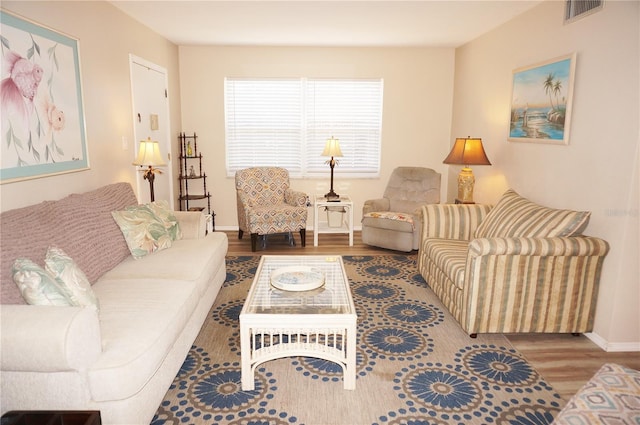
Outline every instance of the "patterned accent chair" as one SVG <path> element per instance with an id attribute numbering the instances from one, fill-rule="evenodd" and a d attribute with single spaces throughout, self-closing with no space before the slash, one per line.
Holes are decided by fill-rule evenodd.
<path id="1" fill-rule="evenodd" d="M 263 236 L 271 234 L 299 232 L 302 246 L 306 245 L 306 233 L 307 211 L 306 203 L 307 197 L 305 193 L 292 190 L 289 184 L 289 173 L 286 169 L 278 167 L 255 167 L 237 171 L 235 177 L 239 231 L 238 238 L 242 239 L 244 232 L 248 232 L 251 236 L 251 251 L 256 252 L 258 236 Z"/>
<path id="2" fill-rule="evenodd" d="M 414 167 L 398 167 L 392 173 L 382 198 L 364 201 L 363 209 L 362 230 L 361 235 L 363 243 L 374 246 L 400 251 L 408 252 L 418 249 L 419 245 L 422 226 L 421 206 L 427 204 L 440 202 L 441 175 L 430 168 Z"/>
<path id="3" fill-rule="evenodd" d="M 494 207 L 479 204 L 467 205 L 441 204 L 422 207 L 424 224 L 418 257 L 418 269 L 430 287 L 465 331 L 473 337 L 478 333 L 582 333 L 592 331 L 601 270 L 604 259 L 610 249 L 608 243 L 600 238 L 582 235 L 590 219 L 590 212 L 553 209 L 535 204 L 512 190 L 507 190 Z"/>

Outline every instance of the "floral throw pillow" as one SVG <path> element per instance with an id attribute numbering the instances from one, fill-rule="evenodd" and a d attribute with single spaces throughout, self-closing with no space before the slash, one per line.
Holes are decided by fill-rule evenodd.
<path id="1" fill-rule="evenodd" d="M 182 239 L 182 233 L 177 219 L 172 210 L 170 209 L 168 201 L 164 200 L 156 201 L 147 204 L 156 217 L 162 222 L 173 241 Z"/>
<path id="2" fill-rule="evenodd" d="M 112 216 L 120 228 L 123 234 L 132 255 L 135 259 L 141 258 L 151 253 L 171 247 L 172 243 L 172 239 L 164 224 L 154 213 L 148 205 L 138 205 L 125 208 L 125 210 L 112 212 Z"/>
<path id="3" fill-rule="evenodd" d="M 72 305 L 79 306 L 92 306 L 98 309 L 98 301 L 89 281 L 84 273 L 76 264 L 73 259 L 66 254 L 63 250 L 56 247 L 49 247 L 45 259 L 45 270 L 53 276 L 54 276 L 60 287 L 64 290 Z"/>
<path id="4" fill-rule="evenodd" d="M 64 306 L 68 306 L 73 305 L 63 289 L 52 275 L 31 260 L 24 258 L 18 258 L 13 262 L 12 273 L 13 279 L 27 303 L 33 305 Z"/>

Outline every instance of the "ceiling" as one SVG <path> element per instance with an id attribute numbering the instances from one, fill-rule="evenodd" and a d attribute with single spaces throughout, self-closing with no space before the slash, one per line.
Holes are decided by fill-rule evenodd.
<path id="1" fill-rule="evenodd" d="M 478 0 L 374 1 L 365 0 L 353 1 L 337 1 L 333 0 L 315 1 L 298 0 L 294 1 L 194 1 L 111 1 L 116 7 L 161 35 L 178 45 L 281 46 L 424 46 L 457 47 L 498 26 L 538 4 L 544 0 L 502 0 L 494 1 Z"/>

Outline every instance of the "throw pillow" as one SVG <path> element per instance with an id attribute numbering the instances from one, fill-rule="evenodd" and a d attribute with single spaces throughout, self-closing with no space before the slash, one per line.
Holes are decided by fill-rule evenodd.
<path id="1" fill-rule="evenodd" d="M 47 272 L 54 276 L 60 287 L 64 290 L 72 305 L 79 306 L 93 306 L 98 309 L 98 301 L 95 295 L 88 279 L 84 273 L 76 264 L 73 259 L 66 254 L 63 250 L 56 247 L 49 247 L 45 257 L 45 268 Z"/>
<path id="2" fill-rule="evenodd" d="M 475 238 L 510 237 L 562 237 L 580 235 L 587 225 L 590 217 L 590 212 L 554 209 L 538 205 L 524 198 L 511 189 L 506 191 L 496 205 L 488 214 L 476 229 Z"/>
<path id="3" fill-rule="evenodd" d="M 171 247 L 172 240 L 164 224 L 158 219 L 148 205 L 138 205 L 129 207 L 122 211 L 113 211 L 112 215 L 119 226 L 124 236 L 132 256 L 136 259 L 141 258 L 151 253 Z"/>
<path id="4" fill-rule="evenodd" d="M 158 219 L 162 222 L 173 241 L 182 239 L 182 233 L 177 219 L 172 210 L 170 209 L 168 201 L 165 200 L 155 201 L 147 205 Z"/>
<path id="5" fill-rule="evenodd" d="M 56 279 L 41 267 L 30 260 L 25 258 L 19 258 L 14 261 L 12 268 L 12 273 L 13 279 L 25 300 L 28 304 L 35 305 L 68 306 L 72 304 L 69 298 L 65 295 L 65 291 L 61 288 Z"/>

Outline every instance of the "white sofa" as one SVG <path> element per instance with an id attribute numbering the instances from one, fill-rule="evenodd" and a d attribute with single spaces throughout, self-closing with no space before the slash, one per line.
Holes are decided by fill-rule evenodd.
<path id="1" fill-rule="evenodd" d="M 228 243 L 225 233 L 205 233 L 205 219 L 202 213 L 176 212 L 184 238 L 173 242 L 170 248 L 136 259 L 123 250 L 127 243 L 109 213 L 137 202 L 129 184 L 117 183 L 87 193 L 0 214 L 2 230 L 2 273 L 0 402 L 2 413 L 12 410 L 101 410 L 102 424 L 148 424 L 183 362 L 226 277 L 225 260 Z M 11 264 L 17 256 L 35 256 L 32 260 L 38 262 L 46 249 L 46 245 L 56 245 L 67 252 L 87 275 L 99 302 L 99 311 L 86 307 L 37 306 L 21 304 L 15 296 L 16 285 L 11 280 Z"/>

